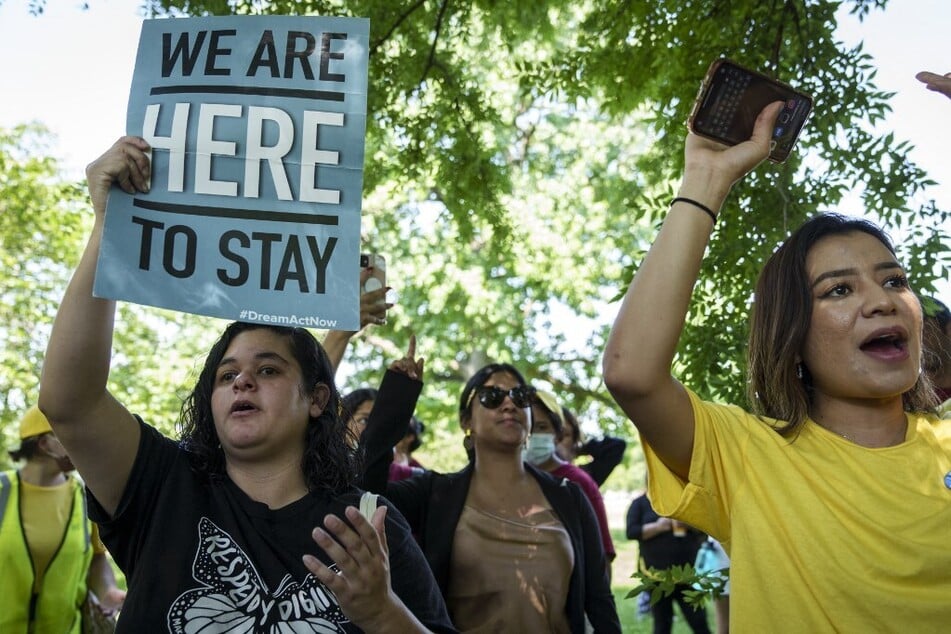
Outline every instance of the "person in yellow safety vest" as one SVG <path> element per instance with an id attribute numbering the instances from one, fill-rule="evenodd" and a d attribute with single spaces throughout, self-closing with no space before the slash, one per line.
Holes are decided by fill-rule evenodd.
<path id="1" fill-rule="evenodd" d="M 117 587 L 115 577 L 94 523 L 87 519 L 83 484 L 72 474 L 73 468 L 68 456 L 41 412 L 34 406 L 25 413 L 20 425 L 21 448 L 8 452 L 15 461 L 25 461 L 18 470 L 0 472 L 0 623 L 0 632 L 7 634 L 33 633 L 38 634 L 77 633 L 81 631 L 82 608 L 90 589 L 104 614 L 113 614 L 121 607 L 126 592 Z"/>

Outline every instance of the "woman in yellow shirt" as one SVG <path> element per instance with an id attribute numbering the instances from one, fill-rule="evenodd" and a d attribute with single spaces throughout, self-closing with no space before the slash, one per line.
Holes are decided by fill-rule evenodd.
<path id="1" fill-rule="evenodd" d="M 796 231 L 765 265 L 757 285 L 749 346 L 750 392 L 756 411 L 704 402 L 669 374 L 692 292 L 717 213 L 733 185 L 768 156 L 773 124 L 784 104 L 776 102 L 762 109 L 750 140 L 730 147 L 688 133 L 683 182 L 659 233 L 626 294 L 603 355 L 605 385 L 640 432 L 648 462 L 650 498 L 657 512 L 689 523 L 719 540 L 731 555 L 731 629 L 741 632 L 934 631 L 951 621 L 951 550 L 947 546 L 951 516 L 951 421 L 939 421 L 927 412 L 933 405 L 933 394 L 921 371 L 922 313 L 888 238 L 873 224 L 832 214 L 816 216 Z"/>

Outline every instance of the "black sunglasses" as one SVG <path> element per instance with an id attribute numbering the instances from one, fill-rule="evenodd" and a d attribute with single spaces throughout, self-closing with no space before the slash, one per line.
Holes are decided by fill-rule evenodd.
<path id="1" fill-rule="evenodd" d="M 502 404 L 506 396 L 510 397 L 515 406 L 521 408 L 525 408 L 530 406 L 535 392 L 535 388 L 528 386 L 518 386 L 514 387 L 509 390 L 504 390 L 496 386 L 486 386 L 473 391 L 468 400 L 467 407 L 471 404 L 473 397 L 477 396 L 481 405 L 489 409 L 496 409 Z"/>

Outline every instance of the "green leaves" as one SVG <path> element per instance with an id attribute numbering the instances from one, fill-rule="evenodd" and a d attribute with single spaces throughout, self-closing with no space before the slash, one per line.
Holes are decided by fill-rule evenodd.
<path id="1" fill-rule="evenodd" d="M 17 424 L 25 409 L 36 403 L 42 362 L 53 318 L 94 219 L 84 185 L 63 181 L 55 159 L 47 156 L 48 133 L 38 125 L 23 125 L 10 130 L 0 128 L 0 324 L 0 414 L 0 428 L 5 447 L 18 447 Z M 173 434 L 181 401 L 195 359 L 210 346 L 215 325 L 202 318 L 121 303 L 115 338 L 116 353 L 110 378 L 110 390 L 131 409 L 167 433 Z M 0 468 L 6 465 L 7 453 L 0 454 Z"/>
<path id="2" fill-rule="evenodd" d="M 697 607 L 703 605 L 710 599 L 717 599 L 723 594 L 729 577 L 729 568 L 699 574 L 692 564 L 683 564 L 660 570 L 648 567 L 637 571 L 630 577 L 640 582 L 624 598 L 634 598 L 643 592 L 649 593 L 651 606 L 663 598 L 672 595 L 678 587 L 686 586 L 690 589 L 684 589 L 683 594 L 686 602 Z"/>

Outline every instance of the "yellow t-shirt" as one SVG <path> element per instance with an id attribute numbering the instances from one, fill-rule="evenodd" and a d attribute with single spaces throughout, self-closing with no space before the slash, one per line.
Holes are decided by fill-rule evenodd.
<path id="1" fill-rule="evenodd" d="M 44 574 L 53 556 L 58 550 L 63 538 L 72 508 L 76 481 L 71 478 L 61 484 L 48 487 L 34 485 L 21 479 L 22 513 L 23 527 L 33 560 L 35 575 L 34 589 L 38 590 L 42 585 Z M 95 554 L 105 553 L 105 548 L 99 538 L 97 526 L 93 523 L 91 542 Z"/>
<path id="2" fill-rule="evenodd" d="M 648 495 L 658 514 L 678 518 L 706 532 L 721 542 L 731 557 L 731 630 L 738 632 L 939 632 L 951 629 L 951 421 L 910 414 L 906 442 L 890 448 L 864 449 L 808 420 L 797 438 L 782 438 L 762 420 L 736 407 L 706 403 L 690 392 L 696 423 L 694 446 L 688 483 L 673 474 L 644 442 L 649 472 Z"/>

